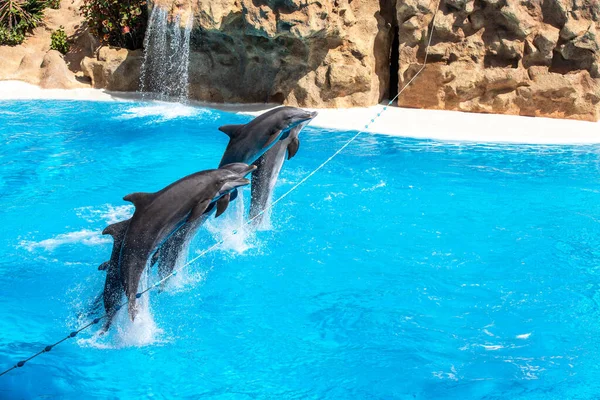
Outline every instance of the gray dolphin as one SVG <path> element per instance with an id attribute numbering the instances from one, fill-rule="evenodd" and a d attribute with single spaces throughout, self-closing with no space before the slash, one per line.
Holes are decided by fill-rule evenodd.
<path id="1" fill-rule="evenodd" d="M 235 125 L 226 125 L 218 128 L 229 136 L 230 140 L 220 163 L 220 166 L 231 163 L 240 162 L 249 164 L 253 163 L 272 147 L 278 140 L 285 139 L 289 136 L 289 132 L 295 127 L 305 122 L 312 120 L 317 114 L 316 112 L 310 112 L 299 108 L 286 106 L 273 109 L 257 117 L 247 124 Z"/>
<path id="2" fill-rule="evenodd" d="M 171 273 L 175 267 L 178 258 L 188 240 L 196 231 L 216 209 L 216 217 L 219 217 L 227 208 L 230 202 L 234 200 L 237 196 L 237 188 L 232 189 L 223 187 L 215 197 L 201 217 L 194 221 L 185 223 L 165 241 L 163 245 L 153 255 L 150 265 L 158 263 L 159 275 L 163 277 Z M 231 163 L 220 168 L 227 169 L 244 176 L 250 172 L 248 165 L 241 163 Z"/>
<path id="3" fill-rule="evenodd" d="M 122 245 L 130 221 L 129 219 L 107 226 L 102 233 L 104 235 L 110 234 L 113 238 L 113 246 L 110 260 L 100 265 L 98 269 L 106 271 L 106 278 L 103 293 L 104 308 L 107 315 L 105 324 L 103 330 L 108 330 L 117 311 L 121 299 L 124 293 L 123 286 L 120 277 L 119 261 Z"/>
<path id="4" fill-rule="evenodd" d="M 287 161 L 295 156 L 300 146 L 299 135 L 302 130 L 311 120 L 302 123 L 293 128 L 290 132 L 288 138 L 279 141 L 257 160 L 253 163 L 258 167 L 252 174 L 251 193 L 251 203 L 249 217 L 255 223 L 261 223 L 263 215 L 261 213 L 265 210 L 272 197 L 274 185 L 280 172 L 287 154 Z"/>
<path id="5" fill-rule="evenodd" d="M 228 193 L 238 187 L 249 184 L 249 180 L 243 177 L 257 167 L 246 165 L 240 169 L 245 169 L 245 174 L 238 173 L 226 168 L 202 171 L 183 178 L 155 193 L 135 193 L 125 196 L 124 200 L 132 202 L 135 206 L 135 211 L 130 221 L 122 247 L 119 262 L 122 281 L 128 301 L 130 318 L 134 320 L 137 312 L 136 301 L 138 288 L 142 273 L 154 251 L 175 231 L 184 223 L 193 223 L 201 217 L 214 199 L 221 193 Z"/>
<path id="6" fill-rule="evenodd" d="M 276 108 L 258 116 L 247 124 L 221 126 L 219 130 L 227 134 L 230 139 L 219 166 L 235 163 L 241 163 L 252 164 L 279 141 L 287 138 L 291 131 L 298 126 L 311 120 L 316 116 L 317 112 L 309 112 L 298 108 L 285 106 Z M 160 253 L 152 260 L 158 262 L 161 274 L 167 274 L 174 269 L 178 258 L 185 246 L 193 237 L 197 230 L 208 217 L 211 211 L 210 208 L 204 217 L 193 224 L 186 223 L 161 246 Z M 231 201 L 238 194 L 235 190 L 231 195 Z"/>

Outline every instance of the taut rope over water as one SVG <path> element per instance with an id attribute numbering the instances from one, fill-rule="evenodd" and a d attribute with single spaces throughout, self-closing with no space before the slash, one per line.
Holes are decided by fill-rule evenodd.
<path id="1" fill-rule="evenodd" d="M 435 19 L 440 6 L 441 0 L 439 0 L 431 22 L 431 30 L 427 44 L 423 64 L 417 72 L 402 88 L 394 98 L 390 100 L 386 106 L 366 124 L 364 130 L 359 131 L 342 146 L 314 170 L 303 178 L 290 189 L 255 216 L 242 224 L 230 234 L 196 256 L 183 265 L 175 269 L 169 274 L 144 290 L 136 294 L 136 298 L 140 298 L 144 294 L 157 287 L 205 255 L 224 243 L 226 239 L 234 236 L 246 225 L 250 224 L 289 195 L 319 171 L 346 148 L 371 126 L 393 103 L 426 67 L 430 48 L 435 26 Z M 50 352 L 54 347 L 67 340 L 75 337 L 81 332 L 92 326 L 97 324 L 109 315 L 105 313 L 103 316 L 96 318 L 86 325 L 70 333 L 62 339 L 46 347 L 30 357 L 18 362 L 13 366 L 0 373 L 0 377 L 15 369 L 23 367 L 26 363 L 44 353 Z M 128 302 L 124 302 L 117 307 L 117 311 L 121 309 Z"/>

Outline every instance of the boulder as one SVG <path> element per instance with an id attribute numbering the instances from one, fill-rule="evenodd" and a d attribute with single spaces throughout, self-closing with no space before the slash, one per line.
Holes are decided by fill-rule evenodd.
<path id="1" fill-rule="evenodd" d="M 41 72 L 39 86 L 46 89 L 70 89 L 78 86 L 78 85 L 74 78 L 73 74 L 69 70 L 62 54 L 55 50 L 51 50 L 46 53 L 40 66 Z"/>
<path id="2" fill-rule="evenodd" d="M 143 52 L 140 50 L 133 51 L 125 49 L 106 46 L 99 49 L 95 57 L 86 57 L 82 60 L 81 65 L 82 70 L 85 76 L 89 78 L 94 88 L 102 88 L 113 91 L 135 91 L 139 89 L 140 75 L 140 71 L 143 60 Z"/>

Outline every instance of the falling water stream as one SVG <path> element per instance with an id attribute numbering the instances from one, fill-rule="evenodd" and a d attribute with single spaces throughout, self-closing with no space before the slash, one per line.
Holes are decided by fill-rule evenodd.
<path id="1" fill-rule="evenodd" d="M 186 102 L 188 98 L 190 39 L 192 24 L 192 18 L 188 18 L 187 22 L 183 26 L 180 16 L 173 17 L 169 15 L 168 11 L 159 7 L 154 7 L 150 16 L 144 42 L 144 60 L 142 66 L 140 80 L 140 91 L 144 93 L 153 93 L 161 100 L 172 99 L 181 102 Z"/>

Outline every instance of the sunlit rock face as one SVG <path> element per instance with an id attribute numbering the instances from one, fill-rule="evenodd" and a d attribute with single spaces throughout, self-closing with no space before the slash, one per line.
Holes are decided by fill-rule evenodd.
<path id="1" fill-rule="evenodd" d="M 600 17 L 600 4 L 594 0 L 442 0 L 434 22 L 437 0 L 156 0 L 150 5 L 168 10 L 171 23 L 180 23 L 182 29 L 193 19 L 190 44 L 188 90 L 190 99 L 217 102 L 269 102 L 308 107 L 338 107 L 369 106 L 392 97 L 409 82 L 422 65 L 431 28 L 435 25 L 427 67 L 399 97 L 399 106 L 597 120 L 600 98 L 600 42 L 596 26 Z M 137 76 L 129 80 L 123 72 L 139 70 L 140 57 L 136 55 L 124 57 L 116 53 L 112 56 L 97 57 L 87 68 L 95 86 L 131 90 L 136 86 Z M 111 79 L 112 70 L 121 75 L 118 79 Z M 127 67 L 119 68 L 119 58 Z"/>
<path id="2" fill-rule="evenodd" d="M 435 29 L 429 60 L 432 64 L 413 83 L 399 99 L 399 104 L 403 106 L 470 111 L 597 120 L 600 97 L 599 80 L 599 44 L 596 27 L 600 12 L 600 6 L 597 1 L 534 0 L 530 1 L 502 0 L 445 0 L 435 18 Z M 425 53 L 425 39 L 430 31 L 437 0 L 408 0 L 398 2 L 397 11 L 400 45 L 400 85 L 408 81 L 420 67 Z"/>
<path id="3" fill-rule="evenodd" d="M 200 0 L 194 6 L 194 25 L 190 69 L 190 94 L 192 98 L 222 102 L 276 102 L 300 106 L 337 107 L 360 106 L 376 104 L 386 93 L 389 76 L 390 35 L 394 12 L 391 2 L 372 0 L 309 1 L 305 0 Z"/>

